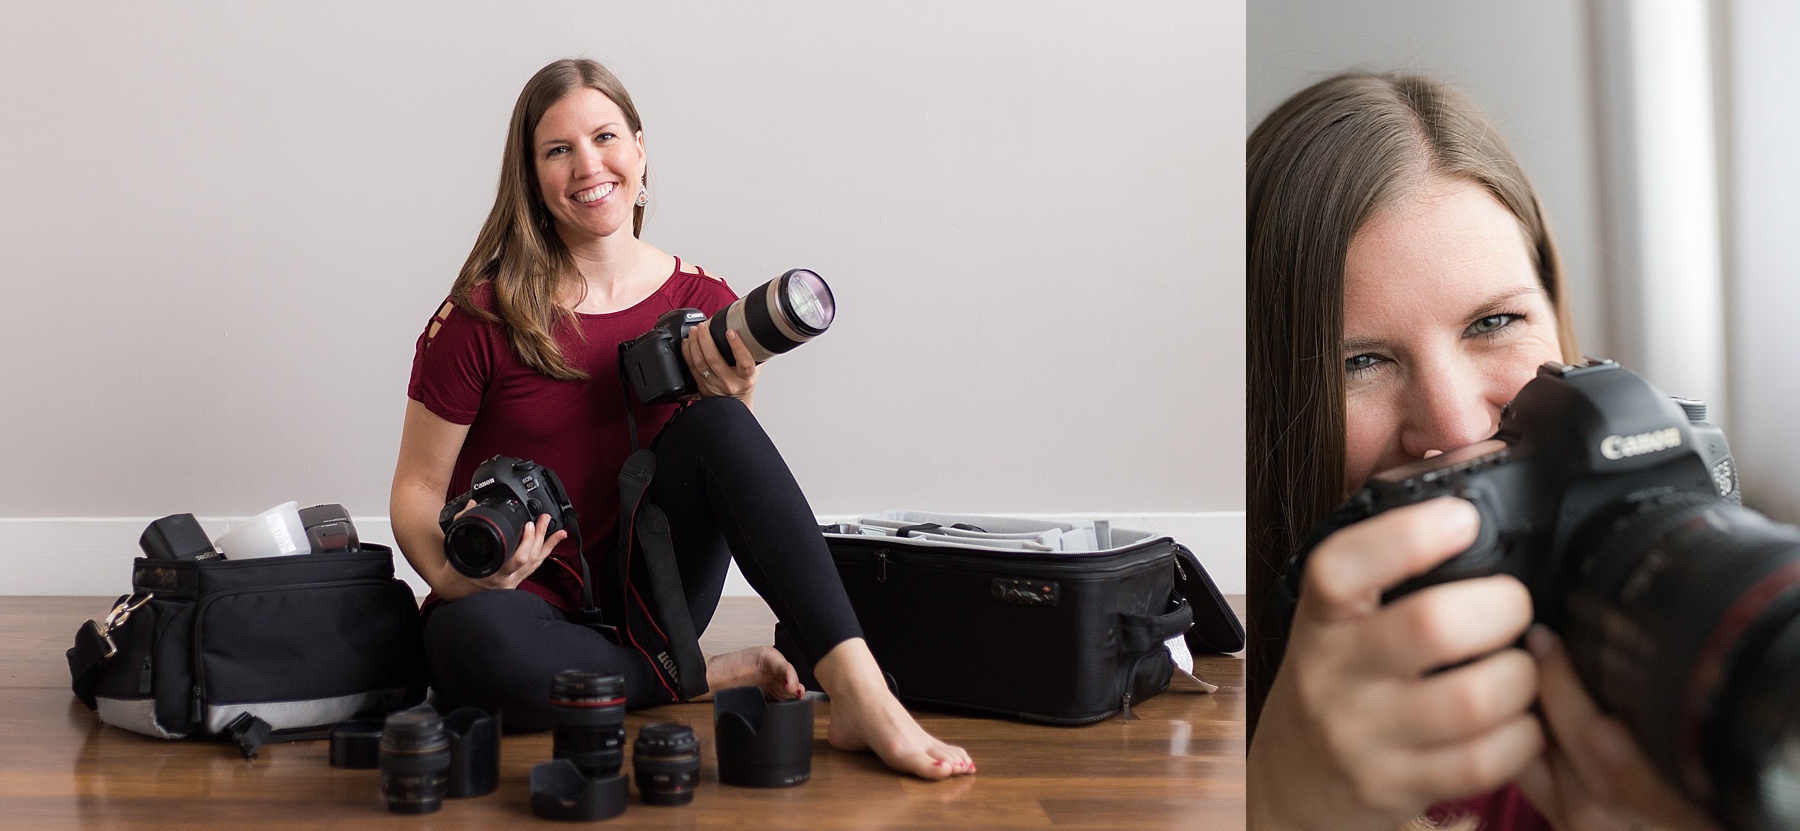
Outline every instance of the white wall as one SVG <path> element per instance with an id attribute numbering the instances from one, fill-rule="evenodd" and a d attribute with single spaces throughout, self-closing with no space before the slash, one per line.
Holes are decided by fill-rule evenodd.
<path id="1" fill-rule="evenodd" d="M 1794 150 L 1800 143 L 1800 56 L 1793 47 L 1800 34 L 1800 8 L 1785 0 L 1732 0 L 1726 29 L 1731 135 L 1725 146 L 1730 163 L 1728 212 L 1731 289 L 1728 309 L 1734 414 L 1732 440 L 1748 504 L 1786 522 L 1800 522 L 1800 437 L 1796 434 L 1794 414 L 1800 413 L 1800 328 L 1795 325 L 1794 309 L 1800 308 L 1800 233 L 1800 161 Z"/>
<path id="2" fill-rule="evenodd" d="M 1134 516 L 1186 532 L 1228 591 L 1242 588 L 1244 2 L 705 3 L 233 2 L 58 4 L 0 1 L 0 483 L 0 553 L 42 559 L 40 571 L 0 569 L 0 593 L 119 593 L 143 523 L 167 512 L 241 518 L 284 500 L 344 503 L 373 530 L 384 518 L 413 341 L 446 292 L 492 199 L 505 121 L 520 85 L 544 62 L 573 54 L 604 60 L 630 88 L 645 119 L 655 195 L 645 238 L 748 289 L 792 266 L 811 266 L 831 280 L 843 310 L 830 335 L 769 364 L 757 408 L 822 515 L 894 508 Z"/>
<path id="3" fill-rule="evenodd" d="M 1439 2 L 1435 0 L 1257 0 L 1249 9 L 1248 130 L 1286 98 L 1311 83 L 1346 69 L 1422 71 L 1457 85 L 1493 116 L 1539 192 L 1562 251 L 1581 348 L 1592 356 L 1612 355 L 1607 287 L 1608 261 L 1601 241 L 1601 208 L 1597 158 L 1597 120 L 1586 5 L 1582 0 L 1513 0 L 1509 2 Z"/>

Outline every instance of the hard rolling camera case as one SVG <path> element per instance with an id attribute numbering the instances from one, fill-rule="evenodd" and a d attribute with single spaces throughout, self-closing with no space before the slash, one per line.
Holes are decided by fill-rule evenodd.
<path id="1" fill-rule="evenodd" d="M 1175 666 L 1165 641 L 1181 636 L 1192 653 L 1230 653 L 1245 646 L 1242 626 L 1194 555 L 1168 537 L 1110 527 L 1108 522 L 1060 523 L 998 517 L 888 512 L 825 528 L 827 542 L 870 648 L 903 701 L 916 705 L 969 709 L 1020 719 L 1061 724 L 1086 724 L 1104 719 L 1168 688 Z M 809 667 L 790 636 L 778 626 L 776 643 L 814 689 Z"/>
<path id="2" fill-rule="evenodd" d="M 419 615 L 410 587 L 394 577 L 391 549 L 364 543 L 348 551 L 233 560 L 135 559 L 132 578 L 133 594 L 121 598 L 104 621 L 84 623 L 68 653 L 74 694 L 106 723 L 159 738 L 230 737 L 249 757 L 266 740 L 316 731 L 365 711 L 394 710 L 423 700 L 425 687 Z"/>

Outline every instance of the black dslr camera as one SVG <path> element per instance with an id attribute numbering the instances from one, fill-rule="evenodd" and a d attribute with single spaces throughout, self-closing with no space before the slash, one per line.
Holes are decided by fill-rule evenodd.
<path id="1" fill-rule="evenodd" d="M 818 274 L 806 269 L 793 269 L 751 291 L 709 319 L 701 310 L 686 308 L 664 312 L 647 333 L 619 345 L 621 373 L 644 405 L 666 404 L 696 393 L 698 389 L 681 352 L 681 342 L 693 327 L 704 325 L 727 364 L 735 366 L 735 357 L 725 333 L 735 330 L 758 365 L 776 354 L 785 353 L 825 332 L 835 318 L 835 302 L 829 287 Z"/>
<path id="2" fill-rule="evenodd" d="M 669 403 L 697 392 L 695 381 L 685 362 L 681 345 L 690 330 L 707 322 L 706 314 L 697 309 L 681 308 L 662 313 L 648 332 L 630 341 L 622 343 L 619 348 L 620 370 L 642 403 L 648 405 Z M 727 348 L 721 353 L 729 356 L 731 351 Z"/>
<path id="3" fill-rule="evenodd" d="M 495 573 L 508 561 L 522 538 L 524 525 L 540 515 L 549 515 L 546 536 L 567 527 L 572 535 L 577 533 L 576 513 L 560 480 L 554 472 L 533 462 L 498 454 L 476 468 L 471 489 L 449 501 L 439 514 L 439 524 L 445 534 L 445 553 L 452 567 L 470 578 L 480 578 Z M 460 516 L 456 516 L 471 499 L 478 503 Z"/>
<path id="4" fill-rule="evenodd" d="M 1467 499 L 1480 511 L 1480 530 L 1474 545 L 1431 571 L 1391 590 L 1384 600 L 1451 580 L 1501 573 L 1516 576 L 1530 589 L 1537 620 L 1561 633 L 1587 690 L 1602 707 L 1625 721 L 1653 763 L 1691 798 L 1736 831 L 1800 827 L 1800 529 L 1778 524 L 1740 505 L 1736 469 L 1721 430 L 1705 423 L 1705 404 L 1665 396 L 1641 378 L 1609 361 L 1573 367 L 1547 362 L 1504 411 L 1494 439 L 1377 474 L 1321 525 L 1308 545 L 1290 564 L 1272 605 L 1283 626 L 1290 622 L 1307 556 L 1329 533 L 1387 510 L 1445 495 Z"/>

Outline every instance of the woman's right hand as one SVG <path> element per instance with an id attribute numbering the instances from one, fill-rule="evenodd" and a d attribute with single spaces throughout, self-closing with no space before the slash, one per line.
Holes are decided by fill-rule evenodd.
<path id="1" fill-rule="evenodd" d="M 550 524 L 550 517 L 543 513 L 534 521 L 529 521 L 523 526 L 521 539 L 508 559 L 499 570 L 482 578 L 471 578 L 458 572 L 446 561 L 444 568 L 447 573 L 474 587 L 476 591 L 488 589 L 514 589 L 537 570 L 558 544 L 568 537 L 567 529 L 562 529 L 546 537 L 544 532 Z M 478 503 L 471 500 L 455 516 L 459 518 Z"/>
<path id="2" fill-rule="evenodd" d="M 1383 592 L 1465 550 L 1475 539 L 1480 517 L 1472 505 L 1462 499 L 1442 498 L 1387 512 L 1332 534 L 1309 557 L 1285 655 L 1262 710 L 1248 762 L 1250 828 L 1392 829 L 1440 801 L 1492 790 L 1513 779 L 1542 750 L 1544 738 L 1531 709 L 1538 687 L 1536 664 L 1523 649 L 1511 648 L 1533 619 L 1529 593 L 1515 577 L 1495 576 L 1440 584 L 1382 605 Z"/>

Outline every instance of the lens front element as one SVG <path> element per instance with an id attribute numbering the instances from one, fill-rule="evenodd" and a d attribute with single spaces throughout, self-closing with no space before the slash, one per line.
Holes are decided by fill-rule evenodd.
<path id="1" fill-rule="evenodd" d="M 821 333 L 831 325 L 835 315 L 835 303 L 829 288 L 816 273 L 805 269 L 794 269 L 783 276 L 785 306 L 796 328 L 808 330 L 814 335 Z"/>

